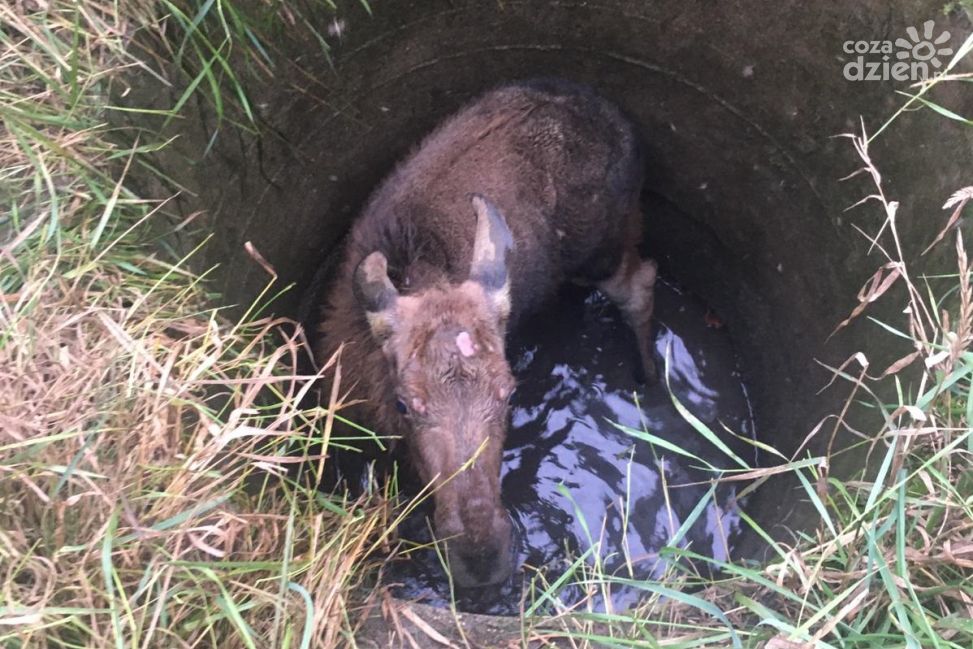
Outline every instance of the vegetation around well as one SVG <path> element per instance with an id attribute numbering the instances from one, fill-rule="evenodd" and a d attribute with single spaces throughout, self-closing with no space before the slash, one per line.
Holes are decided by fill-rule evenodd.
<path id="1" fill-rule="evenodd" d="M 220 301 L 167 241 L 187 223 L 172 220 L 167 201 L 148 201 L 132 189 L 132 175 L 152 173 L 152 152 L 166 144 L 147 132 L 122 132 L 111 118 L 123 74 L 157 74 L 144 43 L 169 43 L 184 61 L 180 78 L 158 78 L 184 90 L 169 113 L 173 120 L 194 92 L 211 102 L 228 128 L 249 128 L 246 92 L 235 82 L 234 65 L 260 66 L 273 55 L 260 33 L 229 1 L 17 0 L 0 4 L 0 532 L 0 647 L 326 647 L 351 645 L 363 619 L 389 610 L 388 594 L 374 586 L 382 555 L 395 546 L 394 526 L 402 506 L 381 489 L 355 500 L 310 489 L 291 477 L 294 462 L 325 463 L 320 437 L 328 438 L 333 411 L 305 405 L 312 378 L 300 374 L 305 342 L 287 321 L 264 318 L 258 307 L 236 320 L 214 307 Z M 894 287 L 909 308 L 899 321 L 873 321 L 877 335 L 905 337 L 912 352 L 890 367 L 870 367 L 866 349 L 833 371 L 850 396 L 874 408 L 884 426 L 859 433 L 878 470 L 848 482 L 827 475 L 828 457 L 779 457 L 779 469 L 753 470 L 757 483 L 777 470 L 796 472 L 822 523 L 785 544 L 772 541 L 769 565 L 726 565 L 714 582 L 676 571 L 666 583 L 643 583 L 646 601 L 632 612 L 606 612 L 561 602 L 557 590 L 569 582 L 596 594 L 613 579 L 582 561 L 559 580 L 538 583 L 522 624 L 522 640 L 566 638 L 575 646 L 925 647 L 968 649 L 973 645 L 973 418 L 973 285 L 960 223 L 973 198 L 971 186 L 947 196 L 939 247 L 950 250 L 952 273 L 933 282 L 911 273 L 898 241 L 896 196 L 886 196 L 866 131 L 849 136 L 873 193 L 857 210 L 879 210 L 886 218 L 873 251 L 878 273 L 860 294 L 863 308 Z M 909 109 L 937 110 L 945 120 L 963 118 L 931 103 L 919 87 Z M 299 25 L 303 3 L 284 3 L 277 8 Z M 440 642 L 432 628 L 414 646 Z M 940 83 L 969 83 L 955 74 Z M 970 53 L 970 38 L 954 60 Z"/>

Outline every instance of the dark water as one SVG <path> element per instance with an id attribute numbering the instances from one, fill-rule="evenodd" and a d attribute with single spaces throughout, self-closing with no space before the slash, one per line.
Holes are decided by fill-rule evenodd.
<path id="1" fill-rule="evenodd" d="M 524 326 L 508 348 L 518 382 L 503 465 L 502 494 L 519 533 L 519 561 L 523 567 L 508 583 L 496 588 L 454 593 L 459 609 L 497 614 L 514 614 L 530 604 L 540 584 L 553 582 L 581 555 L 587 571 L 597 564 L 602 574 L 637 580 L 663 579 L 671 560 L 659 556 L 702 500 L 707 500 L 703 511 L 675 545 L 700 554 L 725 560 L 739 532 L 740 522 L 734 486 L 723 484 L 709 497 L 711 472 L 702 462 L 724 469 L 740 465 L 695 430 L 677 410 L 664 381 L 645 389 L 634 381 L 637 357 L 634 340 L 615 309 L 599 293 L 571 287 L 554 307 Z M 757 465 L 754 448 L 726 432 L 726 428 L 742 436 L 753 437 L 753 420 L 734 352 L 721 321 L 693 298 L 661 283 L 656 291 L 656 351 L 660 360 L 669 357 L 669 382 L 674 396 L 748 465 Z M 434 551 L 426 546 L 389 565 L 384 579 L 398 596 L 444 606 L 450 602 L 449 584 Z M 425 544 L 430 538 L 423 509 L 401 526 L 402 537 Z M 634 605 L 641 591 L 614 583 L 609 592 L 612 611 Z M 568 606 L 585 596 L 569 579 L 557 596 Z M 638 434 L 643 430 L 698 457 L 690 459 Z M 605 609 L 603 588 L 588 603 L 596 609 Z M 631 428 L 636 434 L 619 429 L 615 424 Z"/>

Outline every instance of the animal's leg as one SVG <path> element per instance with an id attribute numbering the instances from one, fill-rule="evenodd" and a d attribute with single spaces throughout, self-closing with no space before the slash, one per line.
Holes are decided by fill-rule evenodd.
<path id="1" fill-rule="evenodd" d="M 641 259 L 634 245 L 627 248 L 616 271 L 609 279 L 600 282 L 596 285 L 609 299 L 619 307 L 636 337 L 643 375 L 646 382 L 653 383 L 658 379 L 653 354 L 654 347 L 651 326 L 651 320 L 654 307 L 654 287 L 657 275 L 657 263 L 651 259 Z"/>

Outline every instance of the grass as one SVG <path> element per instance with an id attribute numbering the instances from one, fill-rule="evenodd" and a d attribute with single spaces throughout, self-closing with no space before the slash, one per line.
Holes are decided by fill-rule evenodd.
<path id="1" fill-rule="evenodd" d="M 271 320 L 230 321 L 213 308 L 202 279 L 188 271 L 186 261 L 165 248 L 165 205 L 144 201 L 127 189 L 128 173 L 152 151 L 153 143 L 121 146 L 105 121 L 112 79 L 141 62 L 130 53 L 125 35 L 143 24 L 138 16 L 111 3 L 65 2 L 29 11 L 26 5 L 3 4 L 0 106 L 4 122 L 2 149 L 4 213 L 0 278 L 0 647 L 160 646 L 337 646 L 352 632 L 361 602 L 349 597 L 369 575 L 367 558 L 388 539 L 388 508 L 382 495 L 357 503 L 304 488 L 287 478 L 295 451 L 325 429 L 326 412 L 297 406 L 306 382 L 296 373 L 303 342 Z"/>
<path id="2" fill-rule="evenodd" d="M 130 189 L 131 174 L 151 168 L 151 153 L 165 144 L 141 133 L 128 144 L 109 124 L 110 101 L 118 75 L 137 69 L 152 75 L 151 55 L 139 45 L 152 41 L 184 70 L 177 102 L 162 116 L 175 121 L 189 97 L 202 97 L 219 117 L 218 129 L 254 128 L 238 69 L 273 70 L 274 11 L 284 11 L 289 22 L 314 29 L 293 2 L 262 6 L 255 19 L 231 2 L 165 1 L 154 5 L 100 0 L 25 2 L 0 4 L 0 199 L 0 510 L 0 647 L 327 647 L 348 645 L 366 617 L 391 605 L 374 585 L 380 555 L 393 546 L 398 509 L 381 488 L 358 500 L 309 490 L 289 477 L 294 461 L 324 462 L 311 442 L 330 431 L 328 409 L 300 406 L 309 381 L 298 372 L 304 341 L 283 321 L 250 316 L 236 321 L 221 314 L 201 277 L 166 244 L 168 233 L 185 225 L 170 220 L 165 202 L 149 202 Z M 769 539 L 773 559 L 767 565 L 719 564 L 720 576 L 709 579 L 674 561 L 665 580 L 640 583 L 601 571 L 597 550 L 599 521 L 587 521 L 593 547 L 560 576 L 537 577 L 521 628 L 523 641 L 565 639 L 577 646 L 922 647 L 973 647 L 973 453 L 971 385 L 973 378 L 973 289 L 959 222 L 973 190 L 960 188 L 948 204 L 952 215 L 937 246 L 952 246 L 956 272 L 937 281 L 914 275 L 902 256 L 893 197 L 886 197 L 868 145 L 887 125 L 874 133 L 849 136 L 876 188 L 868 200 L 886 216 L 882 228 L 868 235 L 882 270 L 863 296 L 863 307 L 893 285 L 904 289 L 910 309 L 904 322 L 873 321 L 877 333 L 911 340 L 911 355 L 877 373 L 854 357 L 833 373 L 885 423 L 860 441 L 880 469 L 868 479 L 838 480 L 827 473 L 827 457 L 778 457 L 778 466 L 714 471 L 714 479 L 752 479 L 751 489 L 778 472 L 794 472 L 821 517 L 821 525 L 786 544 Z M 616 582 L 645 591 L 645 600 L 632 611 L 604 610 L 592 604 Z M 923 84 L 902 108 L 935 110 L 945 119 L 967 119 L 932 103 Z M 708 562 L 677 542 L 693 516 L 675 534 L 664 555 Z M 564 589 L 592 594 L 569 605 Z M 882 398 L 877 383 L 893 387 L 894 403 Z M 968 76 L 951 73 L 936 82 L 967 82 Z M 715 443 L 719 438 L 696 421 L 700 434 Z"/>

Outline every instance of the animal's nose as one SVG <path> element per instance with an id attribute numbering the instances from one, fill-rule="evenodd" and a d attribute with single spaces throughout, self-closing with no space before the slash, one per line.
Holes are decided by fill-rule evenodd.
<path id="1" fill-rule="evenodd" d="M 476 549 L 472 548 L 463 548 L 456 552 L 452 552 L 450 566 L 453 578 L 458 586 L 468 588 L 484 587 L 501 583 L 507 580 L 513 572 L 514 564 L 514 558 L 505 543 L 502 547 L 492 547 Z"/>
<path id="2" fill-rule="evenodd" d="M 469 574 L 477 583 L 494 583 L 497 579 L 498 573 L 503 571 L 503 567 L 499 565 L 499 553 L 495 550 L 488 550 L 479 554 L 467 555 L 460 555 L 465 567 L 465 572 Z"/>
<path id="3" fill-rule="evenodd" d="M 513 571 L 515 560 L 514 526 L 511 517 L 498 498 L 476 493 L 464 493 L 460 498 L 457 492 L 440 492 L 436 506 L 434 526 L 437 537 L 445 542 L 446 555 L 449 571 L 455 584 L 462 587 L 476 587 L 492 585 L 505 581 Z M 451 499 L 445 496 L 458 496 Z"/>
<path id="4" fill-rule="evenodd" d="M 461 534 L 447 542 L 447 549 L 450 571 L 456 584 L 461 587 L 482 587 L 498 584 L 507 580 L 513 572 L 515 565 L 515 535 L 510 520 L 504 510 L 493 522 L 493 534 L 486 539 L 471 543 L 469 535 Z"/>

